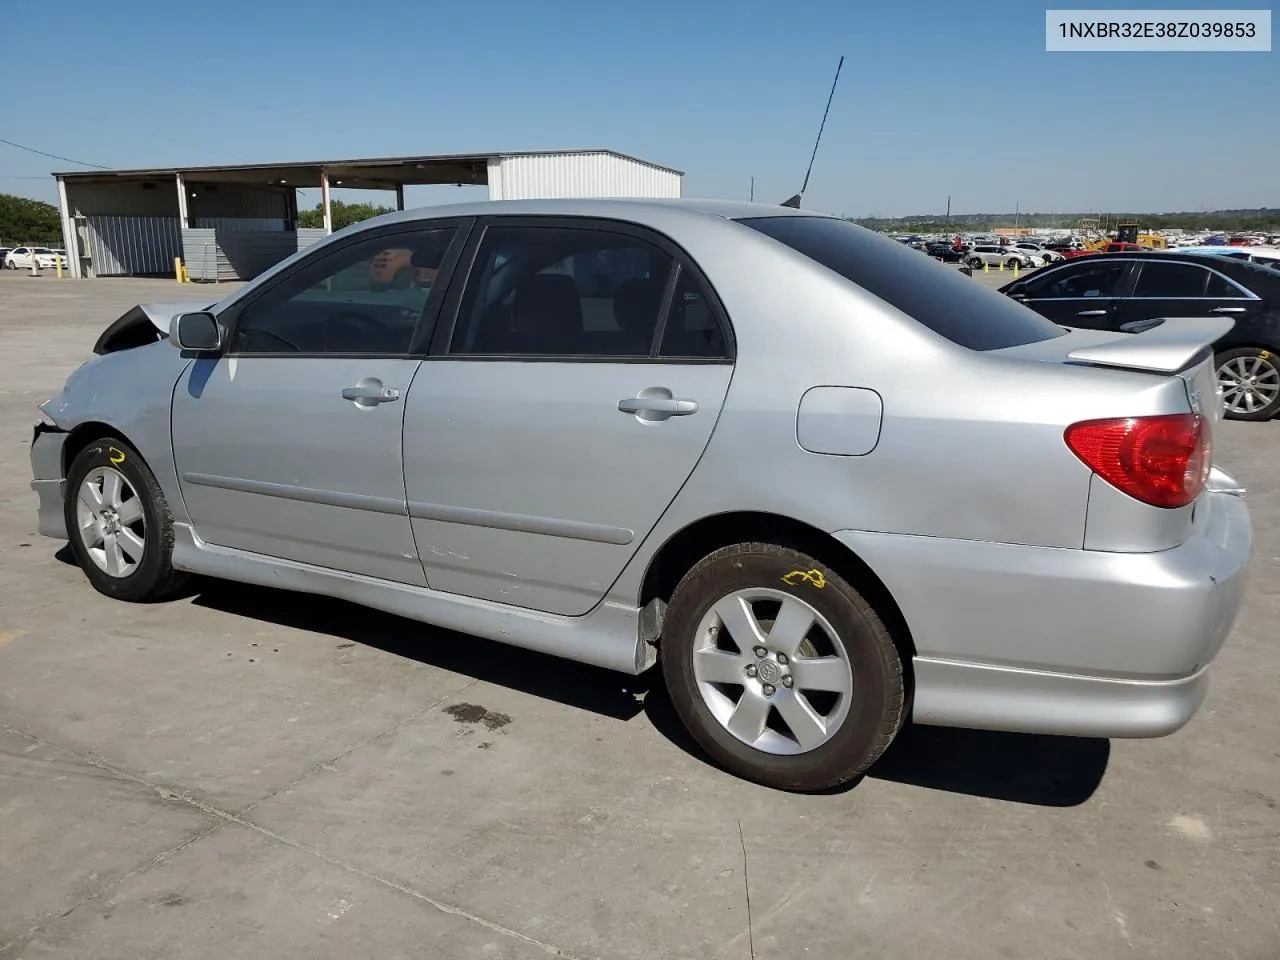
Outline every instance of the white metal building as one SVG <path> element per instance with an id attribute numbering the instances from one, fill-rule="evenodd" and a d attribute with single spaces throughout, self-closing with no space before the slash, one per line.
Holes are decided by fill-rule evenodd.
<path id="1" fill-rule="evenodd" d="M 171 275 L 176 257 L 182 257 L 193 280 L 248 279 L 331 231 L 330 188 L 394 190 L 397 209 L 404 209 L 404 187 L 428 184 L 487 185 L 490 199 L 593 197 L 680 197 L 683 172 L 606 149 L 503 152 L 367 159 L 57 173 L 64 242 L 72 276 Z M 320 188 L 324 228 L 298 229 L 297 188 Z"/>

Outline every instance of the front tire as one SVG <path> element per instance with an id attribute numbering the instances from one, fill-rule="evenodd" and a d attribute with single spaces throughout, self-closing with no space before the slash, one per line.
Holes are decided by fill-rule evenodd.
<path id="1" fill-rule="evenodd" d="M 664 624 L 661 651 L 664 677 L 675 711 L 694 739 L 722 766 L 740 777 L 778 789 L 808 791 L 832 787 L 858 777 L 883 753 L 900 729 L 906 712 L 902 662 L 887 628 L 866 600 L 837 573 L 806 554 L 773 544 L 743 543 L 719 549 L 693 567 L 675 590 Z"/>
<path id="2" fill-rule="evenodd" d="M 1268 349 L 1253 347 L 1244 347 L 1224 351 L 1215 358 L 1217 380 L 1223 396 L 1224 413 L 1227 419 L 1247 421 L 1268 421 L 1280 413 L 1280 358 Z"/>
<path id="3" fill-rule="evenodd" d="M 75 457 L 68 471 L 64 516 L 73 553 L 89 581 L 100 592 L 115 599 L 133 602 L 162 600 L 181 589 L 188 575 L 174 570 L 171 562 L 174 536 L 172 517 L 164 494 L 146 463 L 132 447 L 118 438 L 107 436 L 93 442 Z"/>

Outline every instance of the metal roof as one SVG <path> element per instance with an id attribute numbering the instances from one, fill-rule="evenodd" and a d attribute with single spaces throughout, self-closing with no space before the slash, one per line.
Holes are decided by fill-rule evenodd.
<path id="1" fill-rule="evenodd" d="M 79 182 L 112 182 L 166 178 L 179 174 L 194 182 L 266 183 L 299 187 L 319 187 L 321 168 L 327 172 L 331 185 L 352 188 L 385 188 L 398 185 L 447 184 L 458 183 L 484 185 L 487 181 L 487 166 L 490 159 L 529 156 L 563 156 L 605 154 L 683 176 L 683 171 L 604 148 L 528 151 L 500 151 L 475 153 L 263 163 L 54 172 L 56 178 Z"/>

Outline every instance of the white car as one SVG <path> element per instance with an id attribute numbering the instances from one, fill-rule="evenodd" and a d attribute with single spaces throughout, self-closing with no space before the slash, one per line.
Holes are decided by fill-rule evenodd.
<path id="1" fill-rule="evenodd" d="M 59 256 L 53 250 L 43 247 L 30 247 L 20 246 L 9 251 L 5 258 L 4 266 L 9 269 L 31 269 L 33 258 L 39 269 L 53 269 L 55 265 L 55 259 Z"/>
<path id="2" fill-rule="evenodd" d="M 1046 248 L 1039 243 L 1028 241 L 1020 241 L 1011 245 L 1025 252 L 1035 259 L 1038 263 L 1046 265 L 1057 260 L 1065 259 L 1061 253 Z"/>

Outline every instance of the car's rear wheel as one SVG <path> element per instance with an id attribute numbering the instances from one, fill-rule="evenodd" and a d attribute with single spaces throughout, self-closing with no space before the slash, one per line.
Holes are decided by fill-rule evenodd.
<path id="1" fill-rule="evenodd" d="M 980 269 L 983 265 L 983 260 L 979 257 L 970 257 L 966 262 L 972 269 Z"/>
<path id="2" fill-rule="evenodd" d="M 827 788 L 857 777 L 883 753 L 899 730 L 906 710 L 902 663 L 889 631 L 867 601 L 837 573 L 807 554 L 773 544 L 745 543 L 718 549 L 691 569 L 676 589 L 665 619 L 661 647 L 664 678 L 675 710 L 693 737 L 716 761 L 735 774 L 772 787 L 801 791 Z"/>
<path id="3" fill-rule="evenodd" d="M 1280 412 L 1280 360 L 1270 350 L 1253 347 L 1226 350 L 1216 356 L 1218 383 L 1222 393 L 1226 418 L 1253 422 L 1270 420 Z"/>
<path id="4" fill-rule="evenodd" d="M 1053 257 L 1049 254 L 1045 254 L 1042 258 L 1042 263 L 1047 266 L 1053 262 Z"/>
<path id="5" fill-rule="evenodd" d="M 172 568 L 173 526 L 168 504 L 150 469 L 132 447 L 116 437 L 105 437 L 91 443 L 75 457 L 68 472 L 64 513 L 73 553 L 89 581 L 102 594 L 125 601 L 149 601 L 163 599 L 180 589 L 188 577 Z"/>

